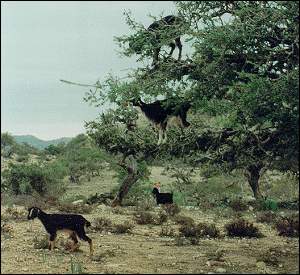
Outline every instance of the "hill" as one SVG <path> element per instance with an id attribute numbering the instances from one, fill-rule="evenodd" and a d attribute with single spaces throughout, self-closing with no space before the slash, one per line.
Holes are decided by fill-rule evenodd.
<path id="1" fill-rule="evenodd" d="M 68 137 L 64 137 L 56 139 L 50 140 L 42 140 L 32 135 L 14 135 L 13 137 L 17 143 L 21 144 L 25 142 L 34 147 L 38 149 L 43 149 L 52 144 L 55 145 L 59 144 L 60 143 L 65 142 L 65 143 L 69 142 L 72 138 Z"/>

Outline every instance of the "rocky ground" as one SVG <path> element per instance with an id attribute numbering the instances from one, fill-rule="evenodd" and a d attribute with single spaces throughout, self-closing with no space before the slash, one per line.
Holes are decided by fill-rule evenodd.
<path id="1" fill-rule="evenodd" d="M 137 225 L 134 219 L 135 207 L 112 208 L 104 205 L 94 206 L 92 213 L 83 215 L 93 223 L 96 218 L 103 217 L 109 218 L 113 223 L 132 222 L 134 226 L 131 233 L 117 234 L 110 232 L 97 232 L 92 228 L 88 230 L 88 235 L 94 241 L 95 252 L 93 257 L 89 258 L 89 247 L 87 243 L 81 241 L 79 251 L 71 253 L 65 250 L 63 243 L 68 237 L 61 233 L 58 237 L 56 250 L 52 251 L 45 249 L 38 249 L 34 247 L 34 238 L 41 238 L 46 235 L 43 227 L 38 219 L 31 222 L 26 220 L 26 211 L 23 207 L 17 208 L 21 215 L 16 219 L 9 218 L 5 206 L 1 210 L 2 223 L 8 227 L 1 235 L 1 272 L 6 274 L 21 273 L 31 274 L 40 273 L 96 273 L 100 274 L 127 273 L 232 273 L 250 273 L 295 274 L 299 273 L 299 243 L 297 238 L 280 237 L 271 225 L 259 223 L 255 223 L 264 235 L 263 238 L 244 239 L 227 237 L 224 233 L 224 224 L 231 220 L 230 217 L 221 217 L 212 210 L 203 212 L 199 209 L 190 207 L 182 208 L 180 214 L 186 216 L 191 217 L 197 222 L 214 222 L 223 234 L 219 239 L 201 239 L 197 245 L 192 245 L 188 241 L 180 243 L 175 239 L 178 232 L 178 225 L 170 218 L 162 225 Z M 160 234 L 162 226 L 174 228 L 175 236 L 163 238 Z M 254 222 L 255 213 L 247 210 L 243 215 Z M 160 207 L 154 207 L 150 212 L 158 214 Z M 54 208 L 48 210 L 49 213 L 58 211 Z"/>

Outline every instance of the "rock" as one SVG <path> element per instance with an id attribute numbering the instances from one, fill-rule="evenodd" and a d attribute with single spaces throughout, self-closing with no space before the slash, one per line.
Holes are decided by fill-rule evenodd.
<path id="1" fill-rule="evenodd" d="M 217 268 L 216 271 L 218 273 L 226 273 L 226 269 L 222 268 Z"/>

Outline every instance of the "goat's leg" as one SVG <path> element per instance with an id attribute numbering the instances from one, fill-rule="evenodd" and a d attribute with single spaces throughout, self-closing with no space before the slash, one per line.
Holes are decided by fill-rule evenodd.
<path id="1" fill-rule="evenodd" d="M 78 240 L 75 232 L 72 232 L 69 237 L 74 243 L 73 247 L 71 249 L 72 252 L 76 250 L 79 246 L 78 244 Z"/>
<path id="2" fill-rule="evenodd" d="M 175 43 L 171 42 L 169 45 L 171 48 L 171 50 L 168 56 L 168 58 L 172 56 L 173 53 L 176 46 Z"/>
<path id="3" fill-rule="evenodd" d="M 49 250 L 53 250 L 55 246 L 55 241 L 57 234 L 56 236 L 56 231 L 55 233 L 51 233 L 50 235 L 49 242 Z"/>
<path id="4" fill-rule="evenodd" d="M 94 251 L 93 248 L 93 244 L 91 239 L 85 234 L 84 229 L 83 231 L 77 232 L 78 237 L 83 240 L 88 242 L 90 247 L 90 256 L 92 256 Z"/>
<path id="5" fill-rule="evenodd" d="M 159 57 L 160 47 L 156 48 L 155 47 L 154 52 L 152 66 L 156 65 L 159 59 Z"/>
<path id="6" fill-rule="evenodd" d="M 166 130 L 167 129 L 163 130 L 163 142 L 161 143 L 165 144 L 167 141 L 167 135 Z"/>
<path id="7" fill-rule="evenodd" d="M 181 42 L 180 37 L 178 37 L 175 39 L 175 43 L 179 50 L 178 61 L 181 59 L 182 51 L 182 46 Z"/>
<path id="8" fill-rule="evenodd" d="M 163 137 L 163 130 L 160 126 L 159 128 L 159 137 L 157 145 L 160 145 L 162 143 Z"/>

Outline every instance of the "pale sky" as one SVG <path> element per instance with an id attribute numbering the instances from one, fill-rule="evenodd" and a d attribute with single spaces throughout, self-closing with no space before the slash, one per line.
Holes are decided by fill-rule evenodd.
<path id="1" fill-rule="evenodd" d="M 107 1 L 91 2 L 87 1 L 73 2 L 22 1 L 18 2 L 10 1 L 1 1 L 1 125 L 1 132 L 8 132 L 14 135 L 31 134 L 43 139 L 52 139 L 66 136 L 72 137 L 85 131 L 83 122 L 93 120 L 101 110 L 90 106 L 82 99 L 89 88 L 67 85 L 58 80 L 63 79 L 76 82 L 91 84 L 95 83 L 98 79 L 103 80 L 108 73 L 115 75 L 125 75 L 127 70 L 136 66 L 135 57 L 129 58 L 121 58 L 117 52 L 118 48 L 112 37 L 127 34 L 130 28 L 125 24 L 124 10 L 131 10 L 133 18 L 147 26 L 153 22 L 149 14 L 156 16 L 172 14 L 176 14 L 176 9 L 172 1 Z"/>

